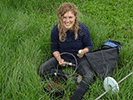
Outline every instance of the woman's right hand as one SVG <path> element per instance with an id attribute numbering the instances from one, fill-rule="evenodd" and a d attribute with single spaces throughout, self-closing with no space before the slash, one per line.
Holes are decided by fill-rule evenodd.
<path id="1" fill-rule="evenodd" d="M 59 51 L 54 51 L 56 52 L 53 52 L 54 57 L 56 58 L 60 66 L 65 66 L 65 64 L 64 59 L 61 58 L 60 53 Z"/>
<path id="2" fill-rule="evenodd" d="M 59 59 L 61 60 L 58 60 L 59 65 L 64 67 L 65 65 L 64 59 Z"/>

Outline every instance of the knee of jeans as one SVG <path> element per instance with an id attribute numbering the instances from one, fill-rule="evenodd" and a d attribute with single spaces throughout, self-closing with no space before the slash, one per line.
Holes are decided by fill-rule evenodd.
<path id="1" fill-rule="evenodd" d="M 40 66 L 37 70 L 37 71 L 39 75 L 43 73 L 43 70 Z"/>
<path id="2" fill-rule="evenodd" d="M 46 64 L 42 64 L 38 69 L 38 73 L 41 74 L 43 74 L 45 70 L 49 69 L 44 65 Z"/>
<path id="3" fill-rule="evenodd" d="M 90 75 L 86 74 L 85 76 L 84 74 L 82 81 L 86 83 L 87 84 L 91 84 L 92 81 L 94 77 L 94 75 Z"/>

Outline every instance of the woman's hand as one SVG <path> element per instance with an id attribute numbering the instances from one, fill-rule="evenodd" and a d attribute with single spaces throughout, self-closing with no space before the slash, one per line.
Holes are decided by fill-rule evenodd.
<path id="1" fill-rule="evenodd" d="M 61 58 L 60 53 L 59 51 L 54 51 L 56 52 L 53 52 L 54 57 L 56 58 L 60 66 L 65 66 L 65 64 L 64 59 Z"/>
<path id="2" fill-rule="evenodd" d="M 58 60 L 59 65 L 64 67 L 65 65 L 64 59 L 59 59 L 61 60 Z"/>
<path id="3" fill-rule="evenodd" d="M 79 52 L 77 55 L 80 59 L 81 58 L 83 57 L 85 53 L 89 52 L 89 49 L 87 48 L 83 48 L 85 49 L 80 49 L 82 50 L 80 54 Z"/>
<path id="4" fill-rule="evenodd" d="M 80 58 L 82 58 L 84 55 L 85 54 L 83 50 L 82 49 L 81 53 L 79 53 L 76 55 Z"/>

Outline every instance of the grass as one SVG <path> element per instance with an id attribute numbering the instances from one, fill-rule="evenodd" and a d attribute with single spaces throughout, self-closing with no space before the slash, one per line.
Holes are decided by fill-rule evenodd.
<path id="1" fill-rule="evenodd" d="M 26 100 L 52 100 L 48 94 L 44 92 L 42 86 L 40 77 L 37 73 L 37 69 L 42 63 L 46 61 L 51 57 L 50 46 L 50 33 L 54 25 L 58 22 L 56 14 L 58 6 L 64 2 L 72 2 L 78 7 L 79 13 L 78 17 L 80 21 L 84 22 L 88 26 L 90 30 L 92 41 L 94 45 L 94 50 L 98 49 L 101 45 L 109 39 L 117 41 L 121 43 L 122 47 L 121 51 L 120 51 L 118 67 L 117 72 L 113 77 L 116 81 L 118 81 L 128 74 L 133 70 L 133 25 L 133 0 L 101 0 L 103 1 L 95 0 L 64 0 L 55 2 L 54 0 L 32 0 L 28 1 L 28 0 L 23 1 L 17 0 L 1 0 L 0 3 L 0 47 L 1 45 L 0 54 L 0 66 L 1 64 L 0 71 L 0 100 L 19 100 L 17 99 Z M 133 100 L 133 75 L 132 75 L 119 84 L 120 88 L 120 92 L 115 95 L 112 95 L 109 93 L 102 97 L 101 99 L 106 100 L 107 98 L 110 100 L 114 99 L 121 100 Z M 104 92 L 103 82 L 98 79 L 90 86 L 90 88 L 84 96 L 83 100 L 89 99 L 92 100 L 94 99 Z M 76 87 L 75 83 L 71 83 L 68 89 L 65 93 L 62 99 L 69 100 L 69 97 L 71 97 Z M 91 92 L 90 96 L 88 95 L 90 90 Z"/>

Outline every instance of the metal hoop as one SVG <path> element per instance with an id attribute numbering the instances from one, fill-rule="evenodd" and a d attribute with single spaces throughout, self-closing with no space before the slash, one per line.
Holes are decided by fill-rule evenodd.
<path id="1" fill-rule="evenodd" d="M 76 65 L 74 72 L 73 73 L 73 74 L 70 74 L 68 77 L 74 76 L 73 75 L 74 73 L 75 74 L 76 71 L 78 67 L 77 64 L 77 60 L 75 56 L 71 53 L 67 52 L 64 52 L 60 54 L 60 56 L 66 54 L 70 55 L 74 58 L 75 62 L 75 67 Z"/>

